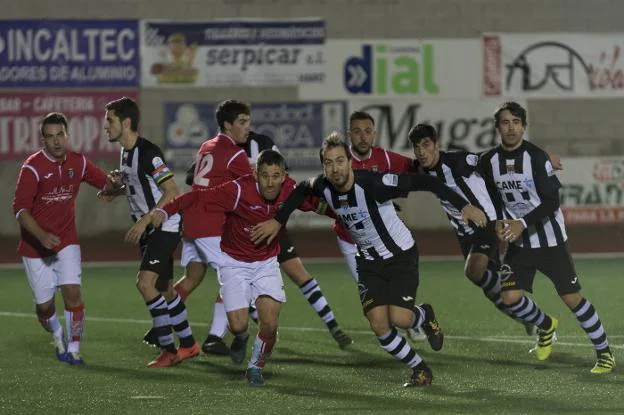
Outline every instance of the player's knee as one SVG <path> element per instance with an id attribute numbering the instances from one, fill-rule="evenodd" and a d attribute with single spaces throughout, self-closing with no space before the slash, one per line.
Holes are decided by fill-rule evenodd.
<path id="1" fill-rule="evenodd" d="M 375 334 L 377 336 L 381 336 L 387 333 L 390 329 L 390 325 L 389 325 L 387 320 L 384 320 L 380 319 L 378 320 L 369 320 L 369 324 L 371 329 Z"/>
<path id="2" fill-rule="evenodd" d="M 513 290 L 509 291 L 502 291 L 501 293 L 501 297 L 505 305 L 508 306 L 512 305 L 516 303 L 521 299 L 523 295 L 523 291 L 521 290 Z"/>
<path id="3" fill-rule="evenodd" d="M 81 290 L 80 285 L 74 284 L 69 285 L 65 285 L 61 286 L 61 289 L 65 306 L 68 308 L 73 308 L 77 307 L 82 303 Z"/>
<path id="4" fill-rule="evenodd" d="M 275 336 L 277 332 L 278 328 L 278 324 L 277 319 L 273 320 L 265 321 L 260 320 L 259 323 L 259 331 L 262 336 L 267 337 Z"/>
<path id="5" fill-rule="evenodd" d="M 248 327 L 248 313 L 228 313 L 228 324 L 231 332 L 236 335 L 247 331 Z"/>
<path id="6" fill-rule="evenodd" d="M 137 276 L 136 285 L 137 289 L 142 293 L 146 293 L 147 292 L 151 289 L 155 288 L 155 281 L 152 280 L 149 275 L 145 273 L 140 272 Z"/>

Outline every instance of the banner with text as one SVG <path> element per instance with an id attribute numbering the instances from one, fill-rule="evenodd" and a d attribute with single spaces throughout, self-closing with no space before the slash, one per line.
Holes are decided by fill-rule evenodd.
<path id="1" fill-rule="evenodd" d="M 106 103 L 125 95 L 138 101 L 139 93 L 135 90 L 114 92 L 86 92 L 82 91 L 57 93 L 31 92 L 17 93 L 0 93 L 0 160 L 23 159 L 42 148 L 40 129 L 40 124 L 45 115 L 51 112 L 62 112 L 68 119 L 68 148 L 75 151 L 80 152 L 91 158 L 115 158 L 119 157 L 120 148 L 118 143 L 109 143 L 103 128 L 105 110 L 104 107 Z"/>
<path id="2" fill-rule="evenodd" d="M 295 85 L 309 82 L 316 83 L 324 78 L 325 20 L 313 18 L 309 19 L 275 20 L 252 19 L 220 20 L 201 22 L 181 22 L 146 20 L 141 21 L 141 38 L 142 86 L 250 86 Z"/>
<path id="3" fill-rule="evenodd" d="M 495 100 L 396 100 L 349 100 L 349 112 L 359 110 L 368 112 L 375 120 L 375 125 L 377 133 L 377 145 L 410 156 L 412 155 L 412 149 L 407 137 L 410 128 L 419 123 L 428 123 L 433 125 L 438 132 L 442 150 L 463 150 L 479 152 L 498 144 L 497 134 L 493 117 L 494 110 L 499 102 Z M 527 109 L 527 103 L 523 100 L 517 101 Z"/>
<path id="4" fill-rule="evenodd" d="M 138 21 L 134 20 L 0 20 L 0 88 L 51 87 L 124 87 L 139 86 L 139 48 Z"/>
<path id="5" fill-rule="evenodd" d="M 302 84 L 299 89 L 300 99 L 337 99 L 352 98 L 360 96 L 364 98 L 461 98 L 476 99 L 480 97 L 480 75 L 482 71 L 482 62 L 480 58 L 480 44 L 478 39 L 451 39 L 419 40 L 415 39 L 395 40 L 328 40 L 325 48 L 326 76 L 321 84 Z"/>
<path id="6" fill-rule="evenodd" d="M 324 136 L 335 130 L 344 132 L 346 128 L 346 103 L 339 101 L 327 101 L 325 102 L 307 102 L 259 103 L 253 105 L 251 114 L 253 131 L 271 137 L 285 158 L 291 169 L 320 168 L 318 152 Z M 166 159 L 177 169 L 185 169 L 193 162 L 197 150 L 204 141 L 217 135 L 219 131 L 214 115 L 217 103 L 165 103 Z"/>
<path id="7" fill-rule="evenodd" d="M 624 34 L 551 34 L 486 34 L 482 39 L 483 72 L 482 87 L 483 96 L 490 97 L 509 96 L 517 96 L 529 98 L 599 98 L 624 96 L 624 58 L 621 51 L 624 46 Z"/>
<path id="8" fill-rule="evenodd" d="M 566 158 L 562 160 L 563 170 L 556 173 L 562 184 L 560 192 L 560 204 L 565 217 L 566 224 L 621 224 L 624 220 L 624 157 L 616 158 Z"/>

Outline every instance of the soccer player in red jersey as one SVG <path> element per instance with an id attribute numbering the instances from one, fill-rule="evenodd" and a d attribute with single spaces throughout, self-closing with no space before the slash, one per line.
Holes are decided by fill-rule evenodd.
<path id="1" fill-rule="evenodd" d="M 191 185 L 193 190 L 206 189 L 251 173 L 251 167 L 244 149 L 240 146 L 247 142 L 251 124 L 250 109 L 247 104 L 236 100 L 227 100 L 218 105 L 215 115 L 220 131 L 217 136 L 204 142 L 200 147 L 196 155 Z M 185 274 L 173 285 L 183 301 L 201 283 L 210 264 L 217 271 L 221 251 L 220 244 L 225 218 L 224 213 L 215 211 L 208 212 L 201 206 L 193 206 L 186 211 L 183 226 L 182 251 L 181 265 L 185 268 Z M 204 351 L 219 354 L 229 354 L 229 350 L 221 338 L 227 326 L 227 319 L 221 298 L 217 297 L 214 307 L 213 322 L 209 335 L 203 344 Z M 144 341 L 149 344 L 155 344 L 156 340 L 151 329 L 144 337 Z M 211 335 L 216 331 L 220 336 Z"/>
<path id="2" fill-rule="evenodd" d="M 260 386 L 264 384 L 262 371 L 276 341 L 279 312 L 281 305 L 286 299 L 277 257 L 280 251 L 279 237 L 268 244 L 255 245 L 250 239 L 249 232 L 253 226 L 273 217 L 282 203 L 295 187 L 295 182 L 286 175 L 284 157 L 274 150 L 264 150 L 257 158 L 257 172 L 213 188 L 192 191 L 179 196 L 173 201 L 152 213 L 152 226 L 158 226 L 171 215 L 182 212 L 185 221 L 187 211 L 201 207 L 205 210 L 227 212 L 220 246 L 223 252 L 219 272 L 220 291 L 227 314 L 230 330 L 235 336 L 230 349 L 231 358 L 236 363 L 241 363 L 245 358 L 248 339 L 248 307 L 255 304 L 259 315 L 259 327 L 248 366 L 247 378 L 251 386 Z M 299 209 L 304 210 L 316 210 L 316 204 L 309 200 Z"/>
<path id="3" fill-rule="evenodd" d="M 67 150 L 67 119 L 62 113 L 50 113 L 42 120 L 41 129 L 43 148 L 26 159 L 20 171 L 13 202 L 13 209 L 21 230 L 21 237 L 18 247 L 35 300 L 37 317 L 43 328 L 52 333 L 58 359 L 71 365 L 83 365 L 84 361 L 79 351 L 85 317 L 85 308 L 81 293 L 81 253 L 75 223 L 75 200 L 82 182 L 86 182 L 92 186 L 101 190 L 113 191 L 117 187 L 112 178 L 96 166 L 82 154 Z M 64 302 L 67 339 L 63 337 L 63 330 L 56 313 L 54 296 L 58 287 L 61 291 Z"/>

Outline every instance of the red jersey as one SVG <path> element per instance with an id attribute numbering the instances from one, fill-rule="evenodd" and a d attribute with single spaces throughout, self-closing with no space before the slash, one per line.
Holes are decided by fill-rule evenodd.
<path id="1" fill-rule="evenodd" d="M 361 169 L 382 172 L 402 173 L 412 171 L 412 159 L 391 151 L 388 151 L 380 147 L 372 147 L 366 159 L 361 159 L 351 151 L 352 157 L 352 165 L 353 169 Z M 339 220 L 336 220 L 333 226 L 334 231 L 340 239 L 352 244 L 354 243 L 351 238 L 349 232 Z"/>
<path id="2" fill-rule="evenodd" d="M 279 208 L 296 186 L 295 181 L 289 177 L 285 179 L 278 197 L 270 202 L 266 201 L 260 193 L 258 184 L 252 175 L 247 175 L 236 180 L 228 182 L 216 187 L 190 192 L 180 195 L 162 208 L 170 216 L 183 210 L 183 219 L 186 220 L 186 212 L 190 210 L 192 206 L 200 206 L 207 210 L 227 212 L 221 243 L 221 250 L 239 261 L 252 262 L 264 260 L 277 256 L 280 250 L 279 235 L 269 245 L 263 243 L 256 245 L 250 239 L 250 229 L 257 224 L 273 218 Z M 305 211 L 315 210 L 316 206 L 311 199 L 307 199 L 298 209 Z"/>
<path id="3" fill-rule="evenodd" d="M 59 245 L 51 249 L 46 249 L 36 237 L 22 228 L 20 240 L 17 251 L 21 256 L 42 258 L 53 255 L 68 245 L 79 243 L 75 223 L 75 200 L 82 181 L 102 190 L 106 183 L 107 174 L 96 166 L 82 154 L 67 151 L 64 161 L 58 162 L 51 158 L 44 150 L 40 150 L 25 161 L 20 171 L 13 203 L 13 210 L 17 218 L 22 211 L 27 210 L 42 229 L 59 237 L 61 241 Z"/>
<path id="4" fill-rule="evenodd" d="M 234 140 L 227 135 L 219 134 L 214 138 L 203 143 L 198 151 L 196 156 L 194 177 L 192 186 L 192 190 L 198 190 L 215 187 L 223 183 L 252 173 L 250 164 L 244 149 L 238 146 Z M 225 218 L 224 213 L 214 210 L 208 211 L 201 203 L 186 209 L 183 220 L 183 236 L 193 239 L 204 237 L 222 236 Z"/>

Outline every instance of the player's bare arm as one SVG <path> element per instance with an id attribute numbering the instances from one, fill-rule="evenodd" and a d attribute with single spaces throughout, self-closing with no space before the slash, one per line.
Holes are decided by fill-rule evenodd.
<path id="1" fill-rule="evenodd" d="M 59 245 L 61 242 L 59 237 L 42 229 L 32 216 L 27 210 L 22 210 L 18 215 L 17 220 L 20 225 L 28 232 L 37 238 L 46 249 L 51 249 L 55 246 Z"/>

